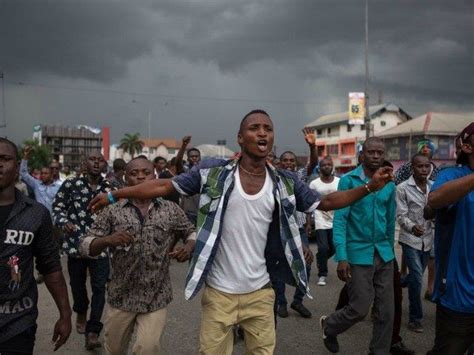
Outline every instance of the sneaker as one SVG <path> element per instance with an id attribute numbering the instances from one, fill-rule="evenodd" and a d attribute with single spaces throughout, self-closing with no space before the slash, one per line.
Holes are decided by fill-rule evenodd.
<path id="1" fill-rule="evenodd" d="M 312 317 L 312 313 L 301 303 L 292 303 L 291 306 L 291 308 L 297 312 L 304 318 L 310 318 Z"/>
<path id="2" fill-rule="evenodd" d="M 326 286 L 327 282 L 326 283 L 326 278 L 325 276 L 321 276 L 319 279 L 319 280 L 317 284 L 319 286 Z"/>
<path id="3" fill-rule="evenodd" d="M 331 336 L 326 334 L 325 331 L 325 325 L 327 317 L 328 316 L 322 316 L 320 319 L 320 324 L 322 331 L 323 338 L 324 344 L 327 350 L 332 353 L 338 353 L 339 351 L 339 345 L 336 336 Z"/>
<path id="4" fill-rule="evenodd" d="M 390 351 L 391 354 L 394 355 L 414 355 L 415 353 L 415 351 L 408 348 L 406 346 L 402 341 L 399 341 L 391 346 Z"/>
<path id="5" fill-rule="evenodd" d="M 287 306 L 285 305 L 279 305 L 278 308 L 277 313 L 279 317 L 284 318 L 288 317 L 288 313 Z"/>
<path id="6" fill-rule="evenodd" d="M 413 321 L 408 323 L 408 329 L 414 332 L 419 333 L 423 333 L 423 328 L 420 322 L 416 321 Z"/>

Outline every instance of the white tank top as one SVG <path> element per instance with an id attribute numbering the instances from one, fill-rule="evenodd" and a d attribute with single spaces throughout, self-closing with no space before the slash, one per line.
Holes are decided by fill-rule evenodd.
<path id="1" fill-rule="evenodd" d="M 267 235 L 275 206 L 272 181 L 267 170 L 265 182 L 261 190 L 255 195 L 247 195 L 242 187 L 239 174 L 239 169 L 237 168 L 234 176 L 235 180 L 234 188 L 230 195 L 223 222 L 222 233 L 218 249 L 207 279 L 207 285 L 225 293 L 238 294 L 250 293 L 259 289 L 269 282 L 270 278 L 266 268 L 264 252 L 267 240 Z"/>

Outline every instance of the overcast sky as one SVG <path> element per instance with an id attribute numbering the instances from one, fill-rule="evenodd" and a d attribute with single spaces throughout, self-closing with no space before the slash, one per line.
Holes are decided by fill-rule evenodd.
<path id="1" fill-rule="evenodd" d="M 266 0 L 169 0 L 165 1 L 71 0 L 0 0 L 0 68 L 4 73 L 4 97 L 7 126 L 6 134 L 17 142 L 31 137 L 33 124 L 47 124 L 111 126 L 112 142 L 117 142 L 127 132 L 140 132 L 143 137 L 148 136 L 147 113 L 152 115 L 151 133 L 153 137 L 181 137 L 186 134 L 193 134 L 193 144 L 214 143 L 219 139 L 226 139 L 231 148 L 236 149 L 236 133 L 241 117 L 251 109 L 262 108 L 269 112 L 275 124 L 277 152 L 290 149 L 303 154 L 306 149 L 300 129 L 320 115 L 346 110 L 348 91 L 364 91 L 364 0 Z M 369 0 L 369 65 L 372 103 L 376 102 L 381 91 L 384 102 L 393 102 L 413 116 L 429 111 L 474 111 L 474 0 L 445 0 L 415 1 Z"/>

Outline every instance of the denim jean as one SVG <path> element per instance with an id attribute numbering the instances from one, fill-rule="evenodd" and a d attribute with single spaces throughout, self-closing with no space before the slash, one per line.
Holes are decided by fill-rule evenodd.
<path id="1" fill-rule="evenodd" d="M 316 256 L 318 271 L 318 275 L 319 277 L 328 275 L 328 259 L 332 257 L 335 253 L 335 249 L 333 243 L 333 229 L 316 229 L 316 241 L 318 249 Z"/>
<path id="2" fill-rule="evenodd" d="M 409 274 L 403 279 L 402 283 L 408 287 L 409 305 L 409 322 L 419 322 L 423 317 L 421 294 L 423 281 L 423 274 L 428 262 L 430 253 L 429 251 L 423 251 L 415 249 L 404 243 L 400 243 L 402 247 L 404 258 L 408 268 Z"/>
<path id="3" fill-rule="evenodd" d="M 87 314 L 89 302 L 86 285 L 87 273 L 89 269 L 90 277 L 90 281 L 92 292 L 90 317 L 86 325 L 86 333 L 94 333 L 99 334 L 103 326 L 101 319 L 105 303 L 105 299 L 106 283 L 108 279 L 109 271 L 109 262 L 108 258 L 91 259 L 87 258 L 78 258 L 68 257 L 68 269 L 70 280 L 70 284 L 73 297 L 73 309 L 76 313 L 83 314 Z"/>

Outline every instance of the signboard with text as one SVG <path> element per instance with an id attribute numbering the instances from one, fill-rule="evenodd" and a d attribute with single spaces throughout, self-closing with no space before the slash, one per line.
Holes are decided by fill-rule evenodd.
<path id="1" fill-rule="evenodd" d="M 365 94 L 362 92 L 353 92 L 349 94 L 349 125 L 363 125 L 365 117 Z"/>

